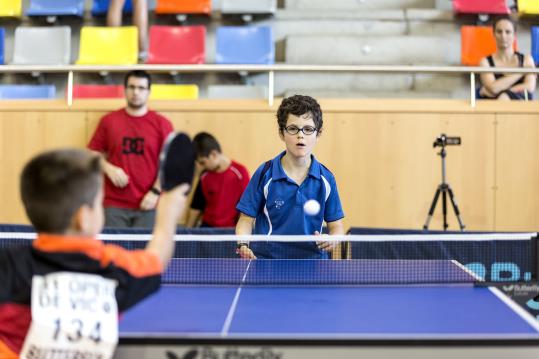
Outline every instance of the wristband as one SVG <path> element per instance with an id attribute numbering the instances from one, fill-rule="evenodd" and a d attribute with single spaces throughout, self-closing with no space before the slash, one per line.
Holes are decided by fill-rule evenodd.
<path id="1" fill-rule="evenodd" d="M 155 187 L 153 187 L 149 190 L 156 195 L 158 195 L 158 197 L 161 193 L 161 191 Z"/>
<path id="2" fill-rule="evenodd" d="M 236 253 L 239 254 L 239 250 L 240 252 L 241 247 L 245 246 L 245 247 L 249 248 L 249 247 L 248 243 L 244 242 L 239 242 L 237 245 Z"/>

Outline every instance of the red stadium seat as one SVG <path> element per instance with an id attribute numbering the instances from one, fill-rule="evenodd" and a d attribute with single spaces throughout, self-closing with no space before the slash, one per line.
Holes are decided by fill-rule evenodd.
<path id="1" fill-rule="evenodd" d="M 455 13 L 460 14 L 509 14 L 510 10 L 507 5 L 505 0 L 453 0 L 453 8 Z"/>
<path id="2" fill-rule="evenodd" d="M 477 66 L 482 58 L 496 52 L 496 44 L 493 32 L 492 27 L 488 26 L 461 26 L 461 63 L 464 65 L 473 66 Z M 513 47 L 517 48 L 516 38 Z"/>
<path id="3" fill-rule="evenodd" d="M 205 62 L 205 44 L 206 28 L 203 26 L 152 26 L 150 29 L 149 42 L 149 55 L 147 63 L 152 64 L 201 64 Z"/>
<path id="4" fill-rule="evenodd" d="M 122 85 L 74 85 L 73 90 L 73 98 L 83 99 L 84 98 L 124 98 L 124 89 Z"/>
<path id="5" fill-rule="evenodd" d="M 156 14 L 209 14 L 211 10 L 211 0 L 157 0 L 155 11 Z"/>

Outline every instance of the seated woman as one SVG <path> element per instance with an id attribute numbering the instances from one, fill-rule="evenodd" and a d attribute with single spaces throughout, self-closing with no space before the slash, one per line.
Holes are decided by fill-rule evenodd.
<path id="1" fill-rule="evenodd" d="M 484 67 L 501 67 L 505 68 L 518 67 L 535 68 L 532 56 L 513 51 L 513 45 L 516 32 L 516 24 L 507 14 L 494 19 L 493 27 L 497 50 L 495 53 L 481 60 L 480 65 Z M 532 99 L 536 84 L 536 74 L 513 74 L 491 73 L 482 73 L 480 76 L 482 86 L 479 91 L 479 98 L 485 98 L 503 100 L 517 100 Z"/>

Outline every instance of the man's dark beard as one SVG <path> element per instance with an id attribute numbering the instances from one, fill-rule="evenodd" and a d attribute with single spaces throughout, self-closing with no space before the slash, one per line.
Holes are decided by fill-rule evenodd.
<path id="1" fill-rule="evenodd" d="M 145 106 L 145 103 L 139 105 L 133 104 L 134 103 L 128 101 L 127 104 L 129 108 L 137 110 Z"/>

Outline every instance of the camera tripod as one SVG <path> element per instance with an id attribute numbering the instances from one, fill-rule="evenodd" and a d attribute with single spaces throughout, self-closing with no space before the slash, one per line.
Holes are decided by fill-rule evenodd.
<path id="1" fill-rule="evenodd" d="M 442 202 L 443 224 L 444 231 L 446 231 L 448 227 L 447 220 L 447 197 L 448 195 L 457 219 L 459 223 L 460 229 L 462 231 L 464 230 L 465 226 L 460 216 L 460 212 L 458 207 L 456 203 L 455 197 L 453 191 L 450 186 L 446 181 L 446 174 L 445 157 L 446 159 L 445 143 L 440 143 L 441 151 L 437 154 L 441 156 L 442 168 L 442 183 L 438 185 L 429 211 L 427 217 L 425 224 L 423 225 L 423 229 L 428 230 L 428 227 L 431 220 L 438 200 L 441 193 L 442 197 Z"/>

